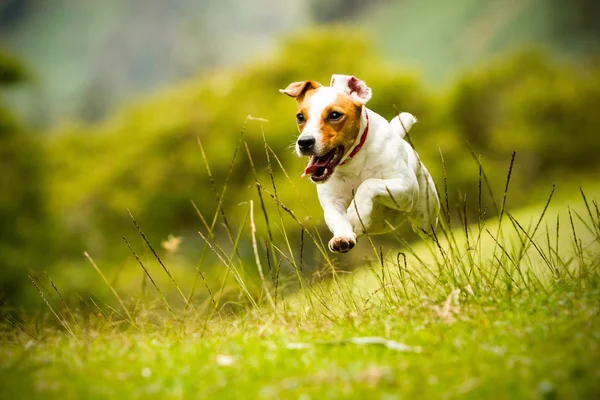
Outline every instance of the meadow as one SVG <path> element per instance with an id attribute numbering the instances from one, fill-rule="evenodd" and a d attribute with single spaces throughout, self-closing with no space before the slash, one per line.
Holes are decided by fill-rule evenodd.
<path id="1" fill-rule="evenodd" d="M 355 26 L 323 26 L 282 38 L 274 54 L 236 68 L 219 68 L 124 105 L 101 122 L 64 121 L 43 134 L 21 123 L 6 103 L 0 103 L 0 339 L 0 399 L 273 398 L 595 398 L 600 396 L 600 267 L 600 135 L 600 65 L 594 57 L 568 61 L 542 48 L 512 49 L 469 69 L 460 70 L 445 87 L 435 87 L 416 70 L 393 62 Z M 367 82 L 375 95 L 367 106 L 389 119 L 401 111 L 411 111 L 420 120 L 408 137 L 436 181 L 443 209 L 437 231 L 428 235 L 405 226 L 392 234 L 365 238 L 347 255 L 331 255 L 326 246 L 329 237 L 312 183 L 299 179 L 305 163 L 289 150 L 296 137 L 293 102 L 277 91 L 295 80 L 312 79 L 327 83 L 332 73 L 351 73 Z M 3 90 L 31 79 L 18 61 L 0 56 L 0 82 Z M 102 100 L 102 91 L 92 91 L 91 105 Z"/>
<path id="2" fill-rule="evenodd" d="M 258 200 L 245 203 L 247 214 L 233 231 L 229 248 L 209 231 L 200 233 L 208 249 L 217 255 L 226 274 L 221 286 L 211 290 L 199 268 L 192 276 L 172 272 L 154 248 L 132 215 L 132 221 L 160 267 L 154 273 L 125 240 L 144 274 L 145 291 L 136 296 L 118 291 L 89 254 L 89 278 L 105 282 L 107 296 L 83 295 L 65 298 L 50 276 L 29 276 L 39 295 L 40 311 L 23 317 L 16 309 L 3 309 L 0 380 L 2 398 L 130 398 L 366 398 L 595 398 L 600 392 L 600 279 L 600 189 L 595 182 L 576 192 L 550 189 L 546 202 L 513 212 L 505 207 L 509 192 L 511 163 L 503 195 L 494 203 L 498 217 L 485 219 L 484 209 L 473 222 L 464 213 L 449 213 L 448 186 L 441 188 L 443 211 L 438 231 L 411 244 L 397 234 L 395 246 L 379 246 L 368 237 L 361 241 L 373 251 L 362 267 L 349 272 L 338 267 L 344 261 L 329 256 L 316 228 L 304 225 L 280 199 L 257 180 Z M 302 247 L 311 242 L 322 253 L 322 278 L 316 281 L 303 272 Z M 281 240 L 256 237 L 257 219 L 265 219 L 268 227 L 281 230 Z M 296 273 L 283 276 L 266 269 L 276 259 L 288 261 Z M 303 234 L 300 242 L 285 235 L 286 218 L 301 226 Z M 192 301 L 192 292 L 181 288 L 193 278 L 192 290 L 206 289 L 209 295 L 204 302 Z M 245 240 L 252 244 L 254 264 L 239 256 L 238 245 Z M 479 201 L 490 187 L 480 167 Z M 263 202 L 275 202 L 278 211 L 269 215 Z M 223 209 L 217 209 L 213 221 L 225 216 Z M 294 280 L 296 290 L 284 290 Z M 180 294 L 174 298 L 164 294 L 168 291 Z"/>

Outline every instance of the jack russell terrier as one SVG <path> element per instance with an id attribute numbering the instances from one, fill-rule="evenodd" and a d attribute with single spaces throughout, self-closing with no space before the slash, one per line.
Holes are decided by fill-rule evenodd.
<path id="1" fill-rule="evenodd" d="M 417 119 L 409 113 L 402 113 L 390 122 L 364 106 L 372 96 L 371 90 L 364 82 L 352 76 L 333 75 L 328 88 L 315 81 L 294 82 L 281 92 L 297 100 L 298 108 L 296 119 L 300 134 L 295 146 L 298 156 L 310 156 L 309 161 L 302 176 L 308 176 L 316 183 L 319 200 L 324 212 L 325 222 L 334 236 L 329 242 L 329 249 L 334 252 L 347 252 L 355 246 L 357 238 L 364 234 L 381 234 L 395 229 L 407 218 L 417 228 L 428 230 L 434 229 L 437 224 L 439 207 L 438 195 L 432 178 L 414 150 L 403 138 Z"/>

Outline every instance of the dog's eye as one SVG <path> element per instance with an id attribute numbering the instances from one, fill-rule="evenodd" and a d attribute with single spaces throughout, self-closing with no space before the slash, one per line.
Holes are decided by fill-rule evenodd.
<path id="1" fill-rule="evenodd" d="M 305 121 L 304 115 L 302 113 L 298 113 L 296 116 L 297 123 L 300 124 L 304 123 Z"/>
<path id="2" fill-rule="evenodd" d="M 334 121 L 338 120 L 344 115 L 336 111 L 334 111 L 329 114 L 328 119 Z"/>

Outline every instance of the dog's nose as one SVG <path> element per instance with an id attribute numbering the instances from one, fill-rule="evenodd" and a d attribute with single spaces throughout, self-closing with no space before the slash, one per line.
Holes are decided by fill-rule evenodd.
<path id="1" fill-rule="evenodd" d="M 313 149 L 315 144 L 315 138 L 309 137 L 311 138 L 302 138 L 297 141 L 299 147 L 301 151 L 309 151 Z"/>

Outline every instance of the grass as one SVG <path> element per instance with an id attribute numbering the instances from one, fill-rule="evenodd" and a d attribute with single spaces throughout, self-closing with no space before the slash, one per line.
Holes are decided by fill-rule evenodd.
<path id="1" fill-rule="evenodd" d="M 110 289 L 113 301 L 95 296 L 74 303 L 65 298 L 48 275 L 51 289 L 35 276 L 31 279 L 41 295 L 39 314 L 25 318 L 4 306 L 0 340 L 0 397 L 10 399 L 201 398 L 478 398 L 594 398 L 600 396 L 600 214 L 595 197 L 600 191 L 583 192 L 555 204 L 550 195 L 547 203 L 512 214 L 504 205 L 511 177 L 509 172 L 503 200 L 497 205 L 497 219 L 468 221 L 465 216 L 448 218 L 447 201 L 441 228 L 413 246 L 398 236 L 398 245 L 386 250 L 363 238 L 373 249 L 373 256 L 361 269 L 343 274 L 334 267 L 340 261 L 330 258 L 316 229 L 302 222 L 279 200 L 274 182 L 269 190 L 256 179 L 259 202 L 248 202 L 248 213 L 237 230 L 230 220 L 226 225 L 228 245 L 219 242 L 213 232 L 218 216 L 226 221 L 225 211 L 218 208 L 211 224 L 205 223 L 205 250 L 218 256 L 236 287 L 235 296 L 225 296 L 225 283 L 201 303 L 193 303 L 150 244 L 132 215 L 132 220 L 169 279 L 181 306 L 176 306 L 160 288 L 136 253 L 132 251 L 157 295 L 144 301 L 118 293 L 87 253 L 93 268 Z M 313 284 L 301 271 L 302 261 L 296 251 L 307 240 L 322 252 L 323 264 L 332 279 Z M 278 240 L 275 232 L 288 217 L 302 226 L 302 243 L 291 242 L 284 228 Z M 239 256 L 240 243 L 247 239 L 254 255 L 254 266 Z M 291 294 L 284 291 L 285 280 L 296 279 L 298 290 Z M 246 271 L 258 268 L 259 285 L 253 285 Z M 269 171 L 278 160 L 266 144 Z M 294 272 L 285 278 L 279 267 L 286 262 Z M 256 225 L 261 214 L 267 227 L 264 236 Z M 212 186 L 219 204 L 225 193 Z M 268 201 L 277 206 L 277 213 L 268 213 Z M 481 179 L 481 192 L 486 191 L 486 181 Z"/>
<path id="2" fill-rule="evenodd" d="M 423 307 L 376 310 L 360 315 L 343 315 L 336 321 L 315 320 L 295 321 L 284 325 L 268 317 L 251 315 L 236 321 L 215 323 L 203 338 L 190 333 L 183 339 L 166 326 L 143 333 L 129 332 L 123 335 L 89 330 L 82 341 L 76 342 L 61 334 L 52 333 L 42 344 L 16 345 L 4 349 L 2 381 L 4 398 L 295 398 L 307 395 L 313 398 L 390 397 L 431 398 L 468 396 L 478 398 L 519 398 L 528 397 L 593 398 L 598 392 L 598 342 L 597 297 L 565 290 L 544 298 L 521 299 L 501 305 L 464 304 L 452 323 L 424 303 Z M 373 346 L 330 344 L 324 341 L 357 336 L 384 336 L 421 347 L 421 353 L 401 352 Z M 291 343 L 311 343 L 308 349 L 289 349 Z"/>

